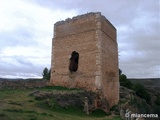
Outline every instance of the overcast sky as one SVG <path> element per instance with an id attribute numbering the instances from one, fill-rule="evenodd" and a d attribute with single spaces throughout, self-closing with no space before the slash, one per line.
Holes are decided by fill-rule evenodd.
<path id="1" fill-rule="evenodd" d="M 23 78 L 40 77 L 44 67 L 50 68 L 51 62 L 51 46 L 53 34 L 53 27 L 55 22 L 68 18 L 72 18 L 74 16 L 91 12 L 100 12 L 116 27 L 117 31 L 117 38 L 119 50 L 119 67 L 128 78 L 153 78 L 160 77 L 160 0 L 0 0 L 0 77 L 21 77 Z"/>

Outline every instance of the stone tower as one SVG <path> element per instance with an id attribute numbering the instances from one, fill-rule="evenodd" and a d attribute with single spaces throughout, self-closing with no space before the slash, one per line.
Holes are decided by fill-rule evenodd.
<path id="1" fill-rule="evenodd" d="M 104 16 L 103 17 L 99 11 L 95 13 L 90 13 L 82 15 L 67 19 L 64 21 L 60 21 L 54 24 L 54 35 L 52 47 L 51 75 L 50 85 L 63 86 L 71 88 L 81 88 L 92 91 L 97 92 L 101 92 L 100 94 L 107 99 L 110 107 L 118 103 L 119 99 L 119 84 L 118 61 L 118 52 L 116 36 L 116 29 Z"/>

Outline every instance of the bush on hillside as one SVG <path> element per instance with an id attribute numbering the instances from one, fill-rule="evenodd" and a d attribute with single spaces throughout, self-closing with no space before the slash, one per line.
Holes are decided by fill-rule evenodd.
<path id="1" fill-rule="evenodd" d="M 145 87 L 141 84 L 139 83 L 137 83 L 133 85 L 133 89 L 136 93 L 136 95 L 146 100 L 147 103 L 150 103 L 151 100 L 150 95 L 147 91 Z"/>
<path id="2" fill-rule="evenodd" d="M 120 85 L 130 89 L 132 88 L 132 84 L 130 80 L 128 80 L 126 75 L 122 74 L 120 76 L 119 75 Z"/>

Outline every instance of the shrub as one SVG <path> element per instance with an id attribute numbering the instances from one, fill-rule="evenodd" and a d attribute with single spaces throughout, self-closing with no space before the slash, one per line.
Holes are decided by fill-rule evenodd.
<path id="1" fill-rule="evenodd" d="M 93 111 L 92 110 L 91 116 L 98 117 L 102 117 L 111 115 L 111 113 L 107 113 L 101 109 L 97 109 Z"/>
<path id="2" fill-rule="evenodd" d="M 147 103 L 150 103 L 151 100 L 150 95 L 147 91 L 145 87 L 141 84 L 139 83 L 137 83 L 133 85 L 133 89 L 136 93 L 136 95 L 146 100 Z"/>
<path id="3" fill-rule="evenodd" d="M 132 88 L 132 84 L 130 80 L 127 79 L 126 75 L 122 74 L 119 76 L 120 84 L 120 85 L 130 89 Z"/>
<path id="4" fill-rule="evenodd" d="M 47 67 L 45 67 L 42 74 L 44 80 L 45 79 L 50 80 L 51 70 L 51 68 L 49 71 Z"/>

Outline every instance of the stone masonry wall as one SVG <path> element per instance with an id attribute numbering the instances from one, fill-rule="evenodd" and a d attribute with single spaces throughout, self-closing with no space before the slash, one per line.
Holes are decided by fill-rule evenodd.
<path id="1" fill-rule="evenodd" d="M 68 87 L 73 87 L 82 88 L 96 92 L 98 91 L 102 91 L 102 95 L 109 101 L 109 105 L 110 107 L 118 103 L 119 97 L 119 92 L 118 69 L 118 51 L 116 37 L 116 30 L 114 26 L 103 16 L 99 13 L 90 13 L 84 15 L 78 16 L 71 19 L 65 19 L 67 20 L 55 23 L 54 30 L 54 35 L 52 49 L 51 77 L 50 84 L 53 85 L 58 85 Z M 79 57 L 78 70 L 75 72 L 70 72 L 68 68 L 69 68 L 69 60 L 73 51 L 79 52 Z"/>
<path id="2" fill-rule="evenodd" d="M 53 47 L 52 51 L 55 51 L 52 55 L 53 60 L 52 63 L 52 67 L 51 84 L 64 86 L 69 87 L 77 87 L 86 88 L 87 90 L 91 90 L 95 91 L 96 90 L 95 81 L 95 71 L 97 71 L 96 59 L 96 55 L 98 51 L 96 44 L 97 44 L 97 40 L 95 38 L 96 21 L 95 22 L 96 18 L 95 15 L 89 15 L 88 17 L 84 17 L 80 18 L 81 20 L 75 18 L 71 21 L 64 22 L 58 23 L 55 24 L 55 32 L 53 42 Z M 70 73 L 69 69 L 68 71 L 69 65 L 69 60 L 70 56 L 73 51 L 77 51 L 79 54 L 80 59 L 79 57 L 78 71 L 74 73 Z"/>

